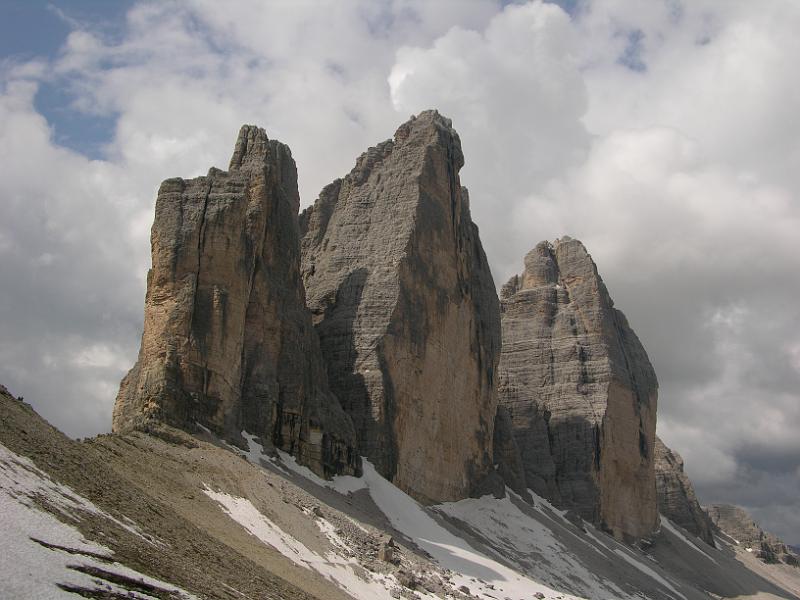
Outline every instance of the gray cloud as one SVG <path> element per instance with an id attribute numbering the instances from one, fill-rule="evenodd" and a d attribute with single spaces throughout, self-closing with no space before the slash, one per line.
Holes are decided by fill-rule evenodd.
<path id="1" fill-rule="evenodd" d="M 303 204 L 310 204 L 323 185 L 348 171 L 359 152 L 389 135 L 409 114 L 434 105 L 452 118 L 462 137 L 466 158 L 463 180 L 470 187 L 472 206 L 498 285 L 521 268 L 521 256 L 538 241 L 568 234 L 585 241 L 613 295 L 646 346 L 661 380 L 659 429 L 666 442 L 683 454 L 702 501 L 741 503 L 768 527 L 792 541 L 800 541 L 797 499 L 800 495 L 800 312 L 796 300 L 800 295 L 800 123 L 793 114 L 799 104 L 800 8 L 790 0 L 711 2 L 580 2 L 570 17 L 554 4 L 531 3 L 502 7 L 496 2 L 345 1 L 326 11 L 296 2 L 290 10 L 259 2 L 195 2 L 177 4 L 140 2 L 128 14 L 124 32 L 109 40 L 89 26 L 72 32 L 57 59 L 0 66 L 0 380 L 68 433 L 81 436 L 107 430 L 118 381 L 133 362 L 140 333 L 152 205 L 157 185 L 165 177 L 201 175 L 212 165 L 225 167 L 239 124 L 254 121 L 291 146 L 298 163 Z M 56 145 L 51 127 L 34 109 L 33 98 L 40 84 L 68 89 L 75 110 L 117 123 L 102 160 L 92 160 Z"/>

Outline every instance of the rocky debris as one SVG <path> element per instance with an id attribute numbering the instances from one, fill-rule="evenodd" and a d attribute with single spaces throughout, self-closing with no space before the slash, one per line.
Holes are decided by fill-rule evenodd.
<path id="1" fill-rule="evenodd" d="M 680 455 L 669 448 L 656 436 L 655 449 L 655 467 L 658 507 L 660 514 L 689 532 L 700 538 L 710 546 L 715 547 L 711 520 L 699 504 L 690 480 L 684 471 L 684 463 Z"/>
<path id="2" fill-rule="evenodd" d="M 352 172 L 324 188 L 315 204 L 301 215 L 303 281 L 328 368 L 331 387 L 354 422 L 361 451 L 387 479 L 422 502 L 450 501 L 465 498 L 491 470 L 493 425 L 496 406 L 495 373 L 500 347 L 498 298 L 476 227 L 471 221 L 467 191 L 461 187 L 458 173 L 464 162 L 459 138 L 450 121 L 435 111 L 425 111 L 399 127 L 394 137 L 360 155 Z"/>
<path id="3" fill-rule="evenodd" d="M 152 267 L 148 273 L 144 331 L 138 360 L 122 382 L 114 411 L 113 431 L 154 430 L 163 424 L 194 432 L 201 426 L 234 443 L 243 445 L 242 430 L 259 437 L 268 446 L 273 445 L 292 454 L 319 474 L 359 473 L 360 467 L 352 424 L 329 389 L 318 341 L 305 305 L 305 294 L 300 278 L 300 259 L 297 217 L 299 206 L 296 167 L 288 147 L 268 138 L 262 128 L 242 126 L 228 172 L 212 168 L 206 176 L 189 180 L 167 179 L 159 188 L 151 237 Z"/>
<path id="4" fill-rule="evenodd" d="M 725 504 L 714 504 L 704 507 L 714 527 L 738 545 L 750 551 L 763 561 L 772 564 L 783 563 L 800 568 L 800 559 L 793 549 L 774 535 L 762 530 L 745 510 L 737 506 Z"/>
<path id="5" fill-rule="evenodd" d="M 523 463 L 527 487 L 564 508 L 576 510 L 583 518 L 604 528 L 619 538 L 642 539 L 658 527 L 654 464 L 657 387 L 656 376 L 643 347 L 620 311 L 616 310 L 595 265 L 582 243 L 567 236 L 553 243 L 541 242 L 525 257 L 525 271 L 504 285 L 501 294 L 503 348 L 498 372 L 499 402 L 508 409 Z"/>

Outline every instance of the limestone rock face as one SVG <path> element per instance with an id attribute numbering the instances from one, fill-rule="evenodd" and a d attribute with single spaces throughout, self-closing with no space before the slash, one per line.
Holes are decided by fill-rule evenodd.
<path id="1" fill-rule="evenodd" d="M 202 426 L 239 445 L 243 430 L 289 452 L 321 474 L 354 473 L 360 469 L 353 426 L 329 388 L 317 337 L 307 310 L 300 272 L 297 177 L 295 164 L 288 147 L 267 137 L 263 129 L 246 125 L 241 129 L 228 172 L 212 168 L 204 178 L 165 180 L 159 189 L 151 235 L 152 267 L 148 274 L 144 331 L 138 361 L 122 382 L 113 416 L 113 431 L 149 428 L 160 423 L 192 431 Z"/>
<path id="2" fill-rule="evenodd" d="M 683 460 L 680 455 L 669 448 L 656 436 L 655 449 L 655 466 L 658 506 L 660 513 L 671 521 L 700 538 L 710 546 L 715 547 L 711 520 L 698 502 L 691 482 L 685 473 Z"/>
<path id="3" fill-rule="evenodd" d="M 360 155 L 352 172 L 324 188 L 314 206 L 301 214 L 303 280 L 327 364 L 331 387 L 355 423 L 360 449 L 384 476 L 423 502 L 465 498 L 491 468 L 493 425 L 496 406 L 495 375 L 500 345 L 498 299 L 476 227 L 471 221 L 467 191 L 461 187 L 458 173 L 464 162 L 459 139 L 449 120 L 434 111 L 426 111 L 399 127 L 394 137 Z"/>
<path id="4" fill-rule="evenodd" d="M 510 413 L 505 406 L 499 405 L 495 416 L 493 450 L 495 469 L 505 485 L 527 500 L 532 500 L 527 490 L 525 472 L 520 451 L 514 436 L 513 424 Z"/>
<path id="5" fill-rule="evenodd" d="M 751 548 L 758 558 L 768 563 L 784 563 L 793 566 L 800 566 L 800 560 L 792 548 L 773 535 L 762 530 L 745 510 L 737 506 L 725 504 L 713 504 L 705 507 L 713 525 L 724 534 L 733 539 L 735 543 L 746 548 Z"/>
<path id="6" fill-rule="evenodd" d="M 527 485 L 535 492 L 601 526 L 620 538 L 642 538 L 655 530 L 658 524 L 654 464 L 657 388 L 657 379 L 644 349 L 622 313 L 616 310 L 592 259 L 581 242 L 566 237 L 553 243 L 542 242 L 525 257 L 525 272 L 512 278 L 501 291 L 502 331 L 502 353 L 498 373 L 499 402 L 510 411 L 515 437 L 522 457 Z"/>

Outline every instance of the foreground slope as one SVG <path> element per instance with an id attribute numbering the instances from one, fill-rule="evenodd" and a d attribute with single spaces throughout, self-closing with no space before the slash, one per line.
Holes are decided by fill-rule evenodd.
<path id="1" fill-rule="evenodd" d="M 89 598 L 146 597 L 178 599 L 191 594 L 199 598 L 240 598 L 309 599 L 327 591 L 325 585 L 306 585 L 306 592 L 275 574 L 277 569 L 221 541 L 214 534 L 213 519 L 202 522 L 202 493 L 181 485 L 193 477 L 191 462 L 196 459 L 207 472 L 206 457 L 189 438 L 174 446 L 140 434 L 101 438 L 93 443 L 77 443 L 50 426 L 29 407 L 0 389 L 0 497 L 3 506 L 0 564 L 0 598 L 75 598 L 63 588 L 71 586 Z M 154 445 L 163 449 L 172 448 L 186 457 L 187 465 L 163 464 L 163 458 L 154 452 L 128 468 L 118 468 L 114 459 L 125 456 L 133 459 L 138 443 Z M 163 476 L 141 485 L 131 479 L 131 475 L 138 471 L 160 470 Z M 200 518 L 185 518 L 179 509 L 189 501 Z M 170 479 L 185 493 L 177 495 L 162 485 L 164 479 Z M 141 584 L 143 575 L 172 585 Z M 109 586 L 119 587 L 118 596 L 102 596 Z M 172 586 L 180 587 L 186 593 L 169 595 Z M 75 582 L 75 573 L 89 575 Z M 24 516 L 15 522 L 11 515 Z"/>
<path id="2" fill-rule="evenodd" d="M 71 587 L 92 598 L 253 598 L 364 600 L 399 598 L 504 599 L 616 599 L 798 598 L 799 580 L 788 565 L 765 565 L 743 549 L 718 538 L 715 550 L 662 518 L 662 527 L 646 551 L 621 544 L 589 524 L 574 521 L 539 498 L 531 505 L 512 493 L 501 500 L 490 496 L 424 507 L 380 476 L 370 463 L 364 463 L 364 477 L 319 478 L 288 454 L 265 454 L 254 436 L 242 431 L 250 449 L 245 453 L 206 433 L 195 439 L 175 430 L 161 429 L 159 437 L 139 433 L 103 436 L 81 443 L 70 440 L 45 423 L 27 406 L 3 392 L 0 397 L 0 499 L 3 509 L 0 597 L 26 597 L 25 590 L 28 597 L 72 598 Z M 21 520 L 5 518 L 10 514 L 26 516 Z"/>

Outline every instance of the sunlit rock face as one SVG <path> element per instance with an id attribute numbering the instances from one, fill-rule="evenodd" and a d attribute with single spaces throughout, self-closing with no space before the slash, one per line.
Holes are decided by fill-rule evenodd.
<path id="1" fill-rule="evenodd" d="M 144 331 L 138 361 L 121 383 L 113 417 L 114 432 L 153 428 L 161 423 L 191 431 L 203 426 L 234 443 L 243 444 L 242 430 L 260 437 L 265 444 L 285 449 L 320 474 L 355 473 L 360 469 L 353 426 L 329 388 L 318 340 L 310 319 L 300 275 L 297 175 L 289 147 L 268 138 L 263 129 L 245 125 L 240 131 L 228 172 L 212 168 L 206 176 L 188 179 L 166 179 L 159 188 L 151 237 L 152 267 L 148 273 Z"/>
<path id="2" fill-rule="evenodd" d="M 616 310 L 593 261 L 582 242 L 566 237 L 552 243 L 542 242 L 526 255 L 524 273 L 513 277 L 501 290 L 502 332 L 502 353 L 498 371 L 499 401 L 511 414 L 514 434 L 521 456 L 528 488 L 612 532 L 619 539 L 639 539 L 653 532 L 658 526 L 654 462 L 657 391 L 656 376 L 643 347 L 620 311 Z"/>
<path id="3" fill-rule="evenodd" d="M 471 220 L 467 192 L 460 184 L 459 173 L 464 161 L 460 141 L 449 119 L 429 110 L 400 126 L 393 138 L 362 153 L 351 173 L 324 188 L 315 204 L 301 215 L 303 281 L 328 368 L 331 387 L 354 422 L 361 452 L 373 462 L 381 474 L 417 499 L 428 502 L 457 500 L 468 496 L 492 469 L 493 420 L 496 409 L 495 373 L 500 347 L 498 298 L 476 227 Z"/>

